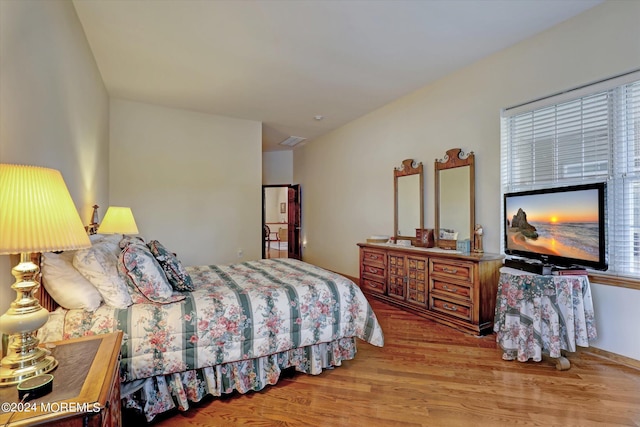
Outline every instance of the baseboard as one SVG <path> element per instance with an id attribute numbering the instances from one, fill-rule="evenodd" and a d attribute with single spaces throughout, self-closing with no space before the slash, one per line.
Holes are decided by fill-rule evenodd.
<path id="1" fill-rule="evenodd" d="M 587 348 L 580 348 L 580 351 L 590 353 L 601 357 L 606 358 L 618 363 L 640 370 L 640 361 L 635 359 L 624 356 L 611 352 L 594 347 L 589 347 Z"/>

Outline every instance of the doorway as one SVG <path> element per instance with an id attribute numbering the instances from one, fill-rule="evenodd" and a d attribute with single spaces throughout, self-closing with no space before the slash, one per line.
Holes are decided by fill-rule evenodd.
<path id="1" fill-rule="evenodd" d="M 262 258 L 292 258 L 301 259 L 301 248 L 302 244 L 300 236 L 301 224 L 300 185 L 263 185 L 262 200 L 262 219 L 263 235 Z"/>

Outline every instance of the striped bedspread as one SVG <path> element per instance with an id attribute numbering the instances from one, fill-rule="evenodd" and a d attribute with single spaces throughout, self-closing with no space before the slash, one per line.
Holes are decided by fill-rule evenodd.
<path id="1" fill-rule="evenodd" d="M 187 267 L 197 289 L 187 294 L 183 301 L 166 304 L 136 304 L 126 309 L 117 309 L 103 305 L 93 313 L 77 310 L 59 310 L 51 315 L 50 320 L 40 333 L 41 340 L 49 341 L 110 332 L 118 329 L 124 331 L 121 367 L 121 378 L 123 382 L 261 357 L 297 348 L 335 341 L 344 338 L 357 337 L 377 346 L 383 346 L 383 333 L 373 311 L 359 288 L 351 281 L 337 274 L 295 259 L 269 259 L 222 266 L 207 266 Z"/>

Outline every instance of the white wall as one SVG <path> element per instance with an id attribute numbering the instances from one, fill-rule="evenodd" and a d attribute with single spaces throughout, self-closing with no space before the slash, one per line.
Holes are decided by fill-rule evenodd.
<path id="1" fill-rule="evenodd" d="M 608 1 L 543 33 L 486 58 L 396 101 L 294 151 L 294 180 L 303 187 L 303 236 L 306 241 L 305 260 L 351 276 L 358 276 L 358 243 L 373 234 L 393 234 L 393 168 L 409 157 L 423 162 L 425 169 L 425 227 L 434 227 L 433 184 L 433 161 L 444 156 L 446 149 L 458 147 L 476 154 L 476 222 L 483 225 L 485 251 L 498 253 L 500 246 L 500 138 L 499 117 L 500 109 L 631 70 L 640 67 L 640 2 L 624 1 Z M 626 307 L 640 307 L 640 291 L 594 285 L 597 322 L 600 337 L 594 344 L 602 349 L 640 360 L 640 338 L 629 342 L 628 330 L 640 324 L 640 310 L 627 310 L 623 321 L 612 313 L 618 310 L 617 302 L 623 300 Z"/>
<path id="2" fill-rule="evenodd" d="M 293 183 L 293 151 L 288 150 L 286 151 L 278 151 L 264 152 L 262 156 L 262 165 L 263 169 L 262 180 L 262 185 L 288 185 Z"/>
<path id="3" fill-rule="evenodd" d="M 109 193 L 111 204 L 132 207 L 141 236 L 148 240 L 156 238 L 188 265 L 216 263 L 220 264 L 260 258 L 262 237 L 261 212 L 261 182 L 262 178 L 261 139 L 261 123 L 156 106 L 112 98 L 110 112 L 110 166 Z M 238 256 L 238 249 L 243 249 L 243 257 Z"/>
<path id="4" fill-rule="evenodd" d="M 640 291 L 597 284 L 591 284 L 592 296 L 597 323 L 598 339 L 592 344 L 596 347 L 635 359 L 640 361 L 640 330 L 639 326 L 640 318 L 638 313 L 640 305 Z"/>
<path id="5" fill-rule="evenodd" d="M 108 199 L 108 96 L 72 3 L 65 0 L 23 1 L 0 1 L 0 162 L 36 165 L 60 170 L 83 221 L 89 223 L 92 204 L 107 205 Z M 9 256 L 0 256 L 0 313 L 4 313 L 16 294 L 8 287 L 14 280 L 10 273 Z"/>

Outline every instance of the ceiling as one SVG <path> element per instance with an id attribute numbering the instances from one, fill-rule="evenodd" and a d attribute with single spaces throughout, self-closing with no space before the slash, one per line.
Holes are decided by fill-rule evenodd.
<path id="1" fill-rule="evenodd" d="M 479 59 L 516 43 L 572 17 L 602 2 L 596 0 L 242 0 L 73 0 L 109 95 L 113 97 L 263 122 L 263 151 L 287 149 L 277 144 L 291 135 L 308 139 L 303 144 Z"/>

